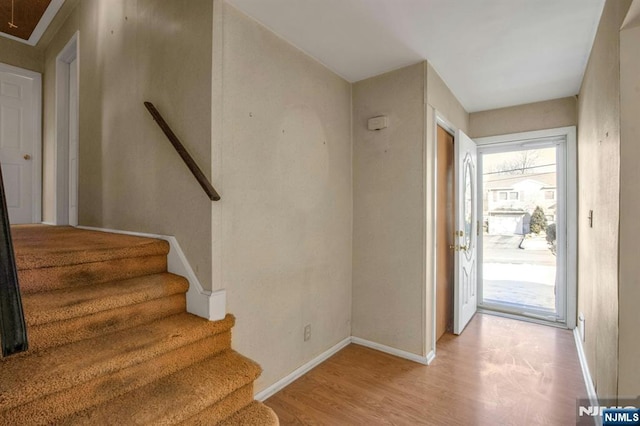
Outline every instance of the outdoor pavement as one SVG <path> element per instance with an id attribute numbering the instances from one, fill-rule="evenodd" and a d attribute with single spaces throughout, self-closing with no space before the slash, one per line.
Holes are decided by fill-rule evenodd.
<path id="1" fill-rule="evenodd" d="M 555 312 L 555 292 L 556 258 L 549 249 L 544 235 L 527 237 L 523 239 L 523 235 L 483 235 L 483 295 L 484 301 L 522 305 L 540 310 L 547 310 Z"/>

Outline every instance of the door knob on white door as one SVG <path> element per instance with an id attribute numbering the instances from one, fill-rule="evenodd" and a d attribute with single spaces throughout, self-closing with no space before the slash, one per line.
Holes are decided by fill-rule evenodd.
<path id="1" fill-rule="evenodd" d="M 31 159 L 31 155 L 27 154 L 26 154 L 22 157 L 26 160 L 30 160 Z"/>

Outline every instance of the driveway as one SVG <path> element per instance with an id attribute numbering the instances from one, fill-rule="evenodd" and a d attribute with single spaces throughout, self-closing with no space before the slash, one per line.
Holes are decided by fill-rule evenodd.
<path id="1" fill-rule="evenodd" d="M 511 305 L 518 305 L 540 309 L 555 311 L 556 258 L 549 250 L 544 236 L 536 236 L 525 238 L 520 235 L 483 235 L 483 296 L 485 301 L 502 302 Z"/>

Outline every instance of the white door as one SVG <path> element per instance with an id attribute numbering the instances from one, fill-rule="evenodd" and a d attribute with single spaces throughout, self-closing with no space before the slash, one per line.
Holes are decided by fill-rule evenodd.
<path id="1" fill-rule="evenodd" d="M 456 134 L 455 145 L 455 186 L 456 208 L 455 229 L 456 237 L 455 242 L 454 311 L 454 333 L 460 335 L 477 310 L 477 239 L 478 227 L 476 194 L 477 190 L 476 174 L 477 154 L 476 144 L 462 132 L 458 130 Z"/>
<path id="2" fill-rule="evenodd" d="M 14 224 L 34 222 L 34 150 L 36 146 L 37 129 L 34 125 L 37 115 L 37 106 L 34 97 L 36 90 L 34 78 L 25 77 L 0 67 L 0 158 L 6 194 L 10 222 Z"/>

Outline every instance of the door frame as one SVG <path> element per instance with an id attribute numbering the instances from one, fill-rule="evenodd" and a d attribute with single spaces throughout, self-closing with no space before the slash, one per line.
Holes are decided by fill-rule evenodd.
<path id="1" fill-rule="evenodd" d="M 491 146 L 500 147 L 517 146 L 526 147 L 525 143 L 534 148 L 536 140 L 545 139 L 564 138 L 566 149 L 558 154 L 557 162 L 564 164 L 565 172 L 558 179 L 558 187 L 563 187 L 565 196 L 558 204 L 565 213 L 566 241 L 564 265 L 564 272 L 566 292 L 565 309 L 565 328 L 572 329 L 576 327 L 577 303 L 577 159 L 576 126 L 566 127 L 479 138 L 474 139 L 480 151 L 486 151 Z M 482 260 L 482 245 L 478 243 L 478 253 Z M 477 196 L 480 210 L 483 196 Z M 479 286 L 482 275 L 481 269 L 477 276 Z M 522 319 L 540 322 L 534 318 L 522 317 Z M 482 167 L 477 168 L 479 174 Z M 477 190 L 481 190 L 480 184 Z"/>
<path id="2" fill-rule="evenodd" d="M 56 58 L 55 102 L 55 117 L 56 129 L 54 169 L 55 173 L 55 191 L 54 195 L 55 215 L 54 225 L 69 225 L 69 202 L 70 198 L 69 181 L 71 174 L 69 160 L 69 137 L 70 133 L 69 112 L 70 105 L 69 92 L 69 86 L 70 64 L 75 60 L 79 69 L 79 32 L 76 32 L 62 49 Z M 76 92 L 79 99 L 79 72 Z M 77 127 L 79 132 L 79 119 Z M 76 226 L 77 223 L 71 225 Z"/>
<path id="3" fill-rule="evenodd" d="M 427 123 L 427 134 L 431 136 L 432 143 L 427 143 L 425 151 L 426 213 L 425 236 L 425 255 L 426 299 L 426 306 L 431 310 L 430 315 L 428 308 L 423 314 L 426 321 L 431 323 L 431 327 L 426 331 L 424 351 L 427 355 L 427 363 L 431 362 L 436 356 L 437 333 L 436 329 L 437 289 L 437 239 L 434 234 L 437 226 L 437 153 L 437 129 L 439 125 L 454 137 L 454 147 L 456 143 L 456 133 L 458 128 L 438 110 L 428 106 Z"/>
<path id="4" fill-rule="evenodd" d="M 0 63 L 0 71 L 15 74 L 27 78 L 32 79 L 34 83 L 33 98 L 34 111 L 32 125 L 34 129 L 34 133 L 35 137 L 33 142 L 32 165 L 32 223 L 42 223 L 42 77 L 41 73 L 17 67 L 2 63 Z"/>

